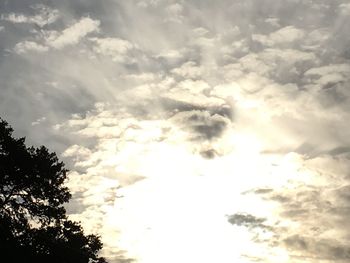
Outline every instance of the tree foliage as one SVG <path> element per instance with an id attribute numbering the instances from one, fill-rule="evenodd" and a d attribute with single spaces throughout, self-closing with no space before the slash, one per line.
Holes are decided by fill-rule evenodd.
<path id="1" fill-rule="evenodd" d="M 64 163 L 59 161 L 55 153 L 51 153 L 43 146 L 39 148 L 27 147 L 24 138 L 16 138 L 12 137 L 13 130 L 5 121 L 0 118 L 0 247 L 2 252 L 1 257 L 5 257 L 7 262 L 26 262 L 75 263 L 98 263 L 107 262 L 97 254 L 102 247 L 101 239 L 94 235 L 85 235 L 82 228 L 79 224 L 68 219 L 63 205 L 72 197 L 64 183 L 67 177 L 67 171 L 64 167 Z"/>

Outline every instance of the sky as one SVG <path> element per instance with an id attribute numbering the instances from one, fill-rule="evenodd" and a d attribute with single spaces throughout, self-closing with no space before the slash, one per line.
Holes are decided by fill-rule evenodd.
<path id="1" fill-rule="evenodd" d="M 56 152 L 70 170 L 67 185 L 74 197 L 66 207 L 70 218 L 81 222 L 86 232 L 100 235 L 104 244 L 101 254 L 112 263 L 188 263 L 311 262 L 350 262 L 350 126 L 350 36 L 348 26 L 350 22 L 350 2 L 346 0 L 127 0 L 61 0 L 0 0 L 0 114 L 15 130 L 16 136 L 25 136 L 29 145 L 44 145 Z"/>

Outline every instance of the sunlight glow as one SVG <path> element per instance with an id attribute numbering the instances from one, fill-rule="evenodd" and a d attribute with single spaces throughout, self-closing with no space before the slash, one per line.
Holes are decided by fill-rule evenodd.
<path id="1" fill-rule="evenodd" d="M 119 231 L 118 246 L 128 251 L 130 257 L 142 258 L 142 262 L 148 263 L 163 262 L 165 258 L 170 262 L 180 262 L 182 255 L 186 255 L 187 260 L 206 263 L 215 261 L 224 262 L 250 262 L 244 255 L 253 255 L 257 258 L 269 259 L 269 262 L 288 262 L 288 254 L 282 249 L 275 249 L 267 248 L 253 241 L 253 234 L 244 227 L 232 226 L 227 219 L 227 215 L 244 212 L 260 217 L 278 220 L 278 204 L 264 201 L 256 196 L 245 194 L 250 190 L 264 185 L 268 187 L 284 185 L 293 175 L 298 167 L 299 157 L 295 155 L 281 156 L 260 154 L 261 145 L 257 138 L 252 135 L 231 133 L 224 137 L 232 147 L 232 152 L 224 156 L 210 160 L 204 159 L 190 152 L 185 141 L 181 144 L 173 144 L 167 141 L 151 143 L 133 153 L 127 150 L 129 146 L 125 145 L 123 152 L 127 157 L 125 163 L 118 161 L 117 172 L 124 169 L 147 177 L 143 180 L 118 191 L 124 197 L 115 201 L 114 208 L 108 211 L 108 224 Z M 271 238 L 271 233 L 260 232 L 261 238 Z M 134 155 L 142 152 L 140 158 Z M 129 147 L 137 147 L 133 143 Z M 272 166 L 277 162 L 278 166 Z"/>

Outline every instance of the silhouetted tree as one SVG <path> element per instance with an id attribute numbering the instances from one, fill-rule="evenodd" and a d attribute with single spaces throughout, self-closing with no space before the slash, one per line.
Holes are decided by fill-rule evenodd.
<path id="1" fill-rule="evenodd" d="M 79 224 L 68 219 L 63 204 L 69 201 L 71 196 L 67 187 L 64 186 L 67 171 L 63 163 L 59 161 L 55 153 L 51 153 L 43 146 L 39 148 L 27 147 L 24 138 L 15 139 L 12 135 L 13 130 L 6 121 L 0 119 L 0 262 L 15 263 L 29 262 L 62 263 L 98 263 L 107 262 L 97 254 L 102 247 L 101 239 L 94 235 L 85 235 L 82 228 Z"/>

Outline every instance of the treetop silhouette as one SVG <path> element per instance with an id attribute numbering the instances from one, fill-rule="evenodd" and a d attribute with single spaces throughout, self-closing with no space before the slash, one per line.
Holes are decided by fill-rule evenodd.
<path id="1" fill-rule="evenodd" d="M 85 235 L 79 223 L 69 220 L 63 205 L 72 197 L 69 190 L 64 184 L 67 177 L 67 171 L 64 167 L 64 163 L 59 161 L 55 153 L 50 153 L 46 147 L 42 146 L 38 148 L 25 146 L 25 138 L 17 138 L 12 137 L 13 130 L 8 123 L 0 118 L 0 243 L 1 251 L 0 258 L 5 257 L 8 263 L 27 262 L 73 263 L 99 263 L 106 262 L 104 258 L 98 256 L 98 252 L 103 247 L 99 237 L 94 235 Z"/>

